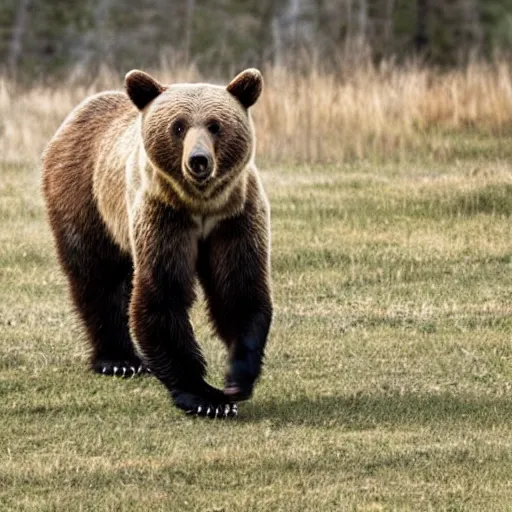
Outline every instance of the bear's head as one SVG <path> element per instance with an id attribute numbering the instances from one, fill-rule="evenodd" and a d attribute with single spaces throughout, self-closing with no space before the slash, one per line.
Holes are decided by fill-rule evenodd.
<path id="1" fill-rule="evenodd" d="M 238 75 L 225 87 L 208 84 L 178 84 L 164 86 L 145 72 L 134 70 L 125 75 L 125 88 L 128 95 L 141 114 L 141 130 L 144 149 L 152 167 L 170 183 L 182 199 L 196 201 L 209 201 L 220 195 L 234 183 L 253 157 L 255 140 L 253 128 L 248 109 L 256 102 L 262 90 L 263 81 L 260 72 L 255 69 L 247 69 Z"/>

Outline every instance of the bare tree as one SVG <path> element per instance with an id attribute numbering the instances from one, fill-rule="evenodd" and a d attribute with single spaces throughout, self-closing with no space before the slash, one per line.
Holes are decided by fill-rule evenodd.
<path id="1" fill-rule="evenodd" d="M 195 11 L 196 1 L 194 0 L 187 0 L 186 12 L 185 27 L 185 34 L 184 38 L 185 42 L 185 52 L 186 60 L 189 61 L 190 57 L 191 44 L 192 38 L 194 11 Z"/>
<path id="2" fill-rule="evenodd" d="M 12 32 L 12 36 L 10 41 L 8 55 L 8 67 L 11 73 L 15 74 L 17 69 L 22 52 L 23 46 L 23 37 L 27 26 L 29 5 L 30 5 L 30 0 L 19 0 Z"/>
<path id="3" fill-rule="evenodd" d="M 386 0 L 385 10 L 384 33 L 384 39 L 386 44 L 388 45 L 391 43 L 393 35 L 393 15 L 395 7 L 396 0 Z"/>
<path id="4" fill-rule="evenodd" d="M 358 37 L 360 44 L 366 41 L 368 33 L 368 7 L 367 0 L 359 0 L 358 25 Z"/>
<path id="5" fill-rule="evenodd" d="M 424 52 L 428 50 L 429 40 L 428 34 L 427 23 L 429 8 L 428 0 L 417 0 L 416 24 L 416 28 L 415 32 L 414 41 L 415 48 L 417 52 Z"/>

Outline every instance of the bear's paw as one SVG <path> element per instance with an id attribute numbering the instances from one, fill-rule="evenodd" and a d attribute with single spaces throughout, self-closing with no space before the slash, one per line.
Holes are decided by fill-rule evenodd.
<path id="1" fill-rule="evenodd" d="M 206 417 L 211 419 L 218 418 L 235 418 L 238 414 L 238 405 L 234 403 L 220 391 L 208 386 L 208 390 L 203 393 L 199 394 L 192 392 L 180 390 L 174 390 L 171 395 L 176 406 L 190 416 Z"/>

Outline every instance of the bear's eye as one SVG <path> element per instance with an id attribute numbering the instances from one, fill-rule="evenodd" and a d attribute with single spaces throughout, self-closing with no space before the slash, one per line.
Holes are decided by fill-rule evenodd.
<path id="1" fill-rule="evenodd" d="M 216 135 L 220 133 L 221 129 L 220 123 L 217 121 L 211 121 L 208 125 L 207 127 L 209 132 L 213 135 Z"/>
<path id="2" fill-rule="evenodd" d="M 173 123 L 171 128 L 174 135 L 178 137 L 182 137 L 184 135 L 185 131 L 185 125 L 183 121 L 179 120 L 178 120 Z"/>

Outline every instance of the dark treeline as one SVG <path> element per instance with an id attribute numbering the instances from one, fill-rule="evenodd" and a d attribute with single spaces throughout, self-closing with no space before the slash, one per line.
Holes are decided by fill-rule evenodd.
<path id="1" fill-rule="evenodd" d="M 512 49 L 512 0 L 147 0 L 91 0 L 83 2 L 66 0 L 0 0 L 0 58 L 5 71 L 21 77 L 37 78 L 63 72 L 94 72 L 102 63 L 121 72 L 134 67 L 155 67 L 164 61 L 182 64 L 195 64 L 202 73 L 225 74 L 249 65 L 281 64 L 299 67 L 312 65 L 329 67 L 361 61 L 364 57 L 376 61 L 390 57 L 400 61 L 416 54 L 436 65 L 449 66 L 463 63 L 473 56 L 490 58 L 496 51 L 507 52 Z"/>

